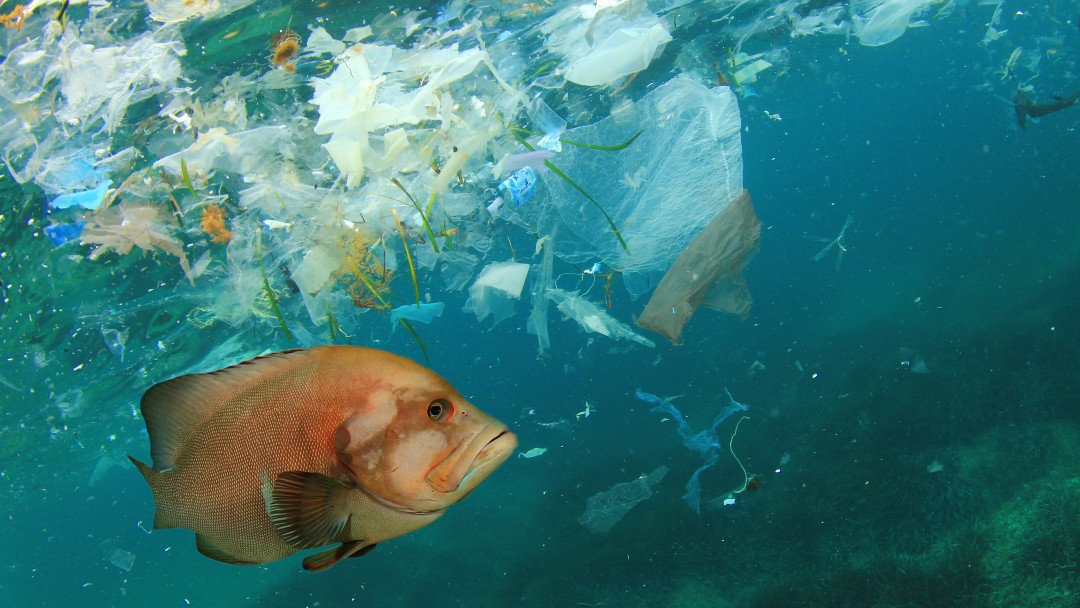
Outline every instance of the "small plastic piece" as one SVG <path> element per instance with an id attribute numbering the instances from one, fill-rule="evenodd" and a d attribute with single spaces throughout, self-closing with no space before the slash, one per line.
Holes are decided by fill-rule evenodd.
<path id="1" fill-rule="evenodd" d="M 530 166 L 525 166 L 514 173 L 507 179 L 498 186 L 498 190 L 504 198 L 512 203 L 516 207 L 531 199 L 534 193 L 537 175 L 534 169 Z"/>

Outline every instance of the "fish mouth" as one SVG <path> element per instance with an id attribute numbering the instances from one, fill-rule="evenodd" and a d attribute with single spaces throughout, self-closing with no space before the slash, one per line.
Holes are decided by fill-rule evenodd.
<path id="1" fill-rule="evenodd" d="M 458 445 L 449 457 L 429 472 L 427 480 L 436 491 L 443 493 L 461 493 L 462 497 L 470 491 L 511 455 L 517 444 L 517 436 L 500 424 L 488 424 L 472 437 Z"/>

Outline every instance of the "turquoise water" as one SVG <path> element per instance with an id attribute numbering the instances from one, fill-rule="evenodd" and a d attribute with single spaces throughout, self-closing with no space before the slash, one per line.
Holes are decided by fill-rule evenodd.
<path id="1" fill-rule="evenodd" d="M 1075 92 L 1080 4 L 1004 3 L 994 38 L 986 33 L 995 5 L 928 4 L 911 21 L 927 21 L 880 46 L 866 46 L 865 29 L 792 36 L 799 18 L 828 10 L 827 2 L 647 4 L 672 37 L 643 72 L 595 87 L 561 81 L 562 61 L 539 24 L 567 6 L 561 2 L 510 16 L 520 6 L 418 7 L 411 33 L 385 6 L 262 3 L 163 27 L 142 7 L 69 7 L 66 28 L 100 50 L 167 27 L 179 75 L 118 115 L 112 129 L 63 119 L 75 99 L 62 67 L 33 100 L 23 93 L 29 70 L 10 59 L 27 40 L 46 38 L 58 5 L 40 8 L 18 29 L 3 30 L 5 98 L 0 131 L 9 160 L 3 176 L 0 447 L 2 590 L 8 606 L 167 606 L 1080 606 L 1080 418 L 1076 408 L 1080 271 L 1077 144 L 1080 109 L 1066 108 L 1018 127 L 1012 99 L 1019 85 L 1041 104 Z M 771 64 L 753 83 L 732 82 L 741 118 L 742 178 L 762 222 L 760 251 L 744 271 L 754 303 L 745 319 L 701 309 L 686 328 L 682 347 L 632 325 L 642 307 L 613 275 L 610 310 L 604 307 L 603 286 L 555 254 L 556 286 L 574 289 L 657 346 L 610 340 L 549 309 L 550 348 L 542 357 L 526 327 L 538 279 L 535 267 L 509 317 L 496 325 L 464 310 L 469 289 L 448 290 L 448 273 L 422 264 L 430 248 L 415 220 L 407 237 L 418 262 L 418 291 L 447 307 L 430 325 L 412 324 L 424 347 L 382 311 L 353 307 L 347 279 L 334 275 L 316 309 L 289 284 L 303 256 L 359 208 L 359 197 L 331 206 L 305 206 L 289 185 L 360 194 L 386 174 L 370 168 L 365 181 L 346 187 L 322 150 L 311 80 L 342 68 L 336 58 L 300 55 L 295 74 L 270 64 L 271 35 L 290 27 L 304 40 L 319 25 L 334 39 L 367 22 L 376 31 L 368 41 L 412 50 L 432 33 L 476 28 L 452 40 L 468 51 L 482 38 L 509 85 L 536 93 L 573 127 L 593 123 L 679 75 L 716 87 L 718 70 L 733 78 L 735 53 L 760 54 Z M 268 351 L 331 342 L 383 348 L 429 364 L 478 406 L 510 425 L 526 450 L 548 448 L 540 457 L 511 459 L 438 522 L 317 575 L 301 572 L 299 556 L 258 567 L 229 566 L 202 557 L 186 530 L 152 531 L 153 498 L 125 455 L 148 458 L 148 440 L 136 405 L 148 386 L 176 375 L 220 368 Z M 493 133 L 440 196 L 459 205 L 459 233 L 437 241 L 475 255 L 467 286 L 487 263 L 513 260 L 538 266 L 536 230 L 482 215 L 497 185 L 489 167 L 505 153 L 523 151 L 507 133 Z M 58 194 L 92 189 L 107 177 L 116 189 L 134 174 L 113 204 L 157 208 L 156 231 L 175 239 L 197 275 L 190 282 L 167 245 L 91 256 L 90 243 L 54 244 L 42 226 L 97 221 L 105 211 L 49 208 Z M 168 117 L 142 123 L 177 98 L 206 132 L 281 126 L 291 151 L 242 167 L 192 168 L 190 193 L 175 168 L 151 166 L 196 141 L 186 123 Z M 683 446 L 674 423 L 634 396 L 637 389 L 672 399 L 695 432 L 708 426 L 732 397 L 750 408 L 717 426 L 717 463 L 701 474 L 701 514 L 681 499 L 703 457 Z M 662 467 L 669 471 L 608 533 L 595 535 L 578 522 L 590 497 Z M 131 147 L 139 153 L 108 164 L 101 177 L 64 189 L 44 161 L 87 150 L 96 161 Z M 450 87 L 468 131 L 480 123 L 468 95 L 489 95 L 502 112 L 513 107 L 482 66 Z M 397 229 L 384 230 L 391 306 L 415 300 Z M 219 201 L 234 237 L 214 244 L 199 223 L 208 200 Z M 390 167 L 416 195 L 435 177 L 426 167 Z M 273 184 L 282 199 L 257 207 L 240 204 L 251 184 Z M 245 109 L 245 124 L 208 116 L 232 94 Z M 850 217 L 841 250 L 813 259 Z M 449 162 L 452 142 L 434 139 L 436 164 Z M 719 504 L 746 481 L 740 465 L 761 484 Z M 603 222 L 592 226 L 596 241 L 610 242 L 614 234 Z M 42 156 L 32 159 L 21 133 L 33 133 Z M 264 225 L 267 218 L 294 224 L 289 230 Z M 591 176 L 568 169 L 587 191 Z M 414 126 L 439 134 L 438 120 Z M 530 123 L 521 108 L 506 120 Z M 262 276 L 281 311 L 274 315 Z"/>

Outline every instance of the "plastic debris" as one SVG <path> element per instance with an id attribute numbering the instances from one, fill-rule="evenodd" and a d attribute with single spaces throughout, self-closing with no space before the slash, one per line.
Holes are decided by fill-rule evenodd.
<path id="1" fill-rule="evenodd" d="M 515 172 L 498 186 L 498 190 L 502 196 L 516 207 L 529 200 L 534 194 L 537 177 L 536 171 L 530 166 L 525 166 Z"/>
<path id="2" fill-rule="evenodd" d="M 545 160 L 555 157 L 555 152 L 548 150 L 538 150 L 534 151 L 505 156 L 496 166 L 493 172 L 497 178 L 508 173 L 517 173 L 519 169 L 528 168 L 535 172 L 542 172 L 547 171 Z M 501 190 L 511 180 L 507 180 L 499 185 Z M 536 176 L 532 175 L 531 180 L 535 183 Z M 533 184 L 529 184 L 530 196 Z"/>
<path id="3" fill-rule="evenodd" d="M 911 22 L 914 16 L 934 4 L 933 0 L 852 0 L 851 11 L 853 15 L 854 31 L 860 43 L 866 46 L 879 46 L 890 43 L 898 38 L 910 27 L 926 24 L 922 22 Z"/>
<path id="4" fill-rule="evenodd" d="M 128 254 L 135 245 L 145 251 L 161 250 L 178 258 L 181 266 L 190 279 L 190 267 L 181 242 L 172 236 L 159 224 L 160 208 L 143 205 L 122 205 L 109 208 L 93 216 L 93 223 L 87 226 L 82 235 L 82 242 L 97 245 L 89 255 L 89 259 L 94 260 L 110 250 L 120 254 Z"/>
<path id="5" fill-rule="evenodd" d="M 489 315 L 494 315 L 494 325 L 513 314 L 513 301 L 519 298 L 529 270 L 529 264 L 510 262 L 501 263 L 492 263 L 485 267 L 469 290 L 470 296 L 465 305 L 464 311 L 475 313 L 478 321 L 482 321 Z"/>
<path id="6" fill-rule="evenodd" d="M 115 566 L 126 572 L 131 571 L 136 557 L 134 553 L 118 547 L 115 539 L 107 539 L 99 544 L 99 546 L 109 561 Z"/>
<path id="7" fill-rule="evenodd" d="M 106 347 L 112 354 L 117 356 L 123 363 L 126 340 L 126 332 L 122 332 L 116 329 L 103 327 L 101 331 Z"/>
<path id="8" fill-rule="evenodd" d="M 537 252 L 543 251 L 539 274 L 536 280 L 536 286 L 533 290 L 532 299 L 532 309 L 526 323 L 528 333 L 536 335 L 538 342 L 538 353 L 542 355 L 546 354 L 550 347 L 550 338 L 548 330 L 548 303 L 547 292 L 554 287 L 553 270 L 553 264 L 554 256 L 549 237 L 542 237 L 537 244 Z"/>
<path id="9" fill-rule="evenodd" d="M 50 202 L 50 207 L 54 209 L 65 209 L 76 206 L 91 210 L 96 210 L 100 205 L 105 197 L 113 181 L 106 179 L 93 189 L 84 191 L 65 194 L 58 196 Z"/>
<path id="10" fill-rule="evenodd" d="M 702 472 L 711 467 L 717 462 L 725 446 L 717 436 L 717 427 L 735 414 L 749 409 L 748 405 L 735 401 L 725 388 L 730 403 L 723 407 L 709 428 L 694 434 L 682 414 L 670 401 L 643 391 L 639 387 L 636 391 L 636 398 L 655 405 L 649 411 L 669 415 L 679 424 L 677 431 L 686 448 L 698 453 L 705 462 L 692 475 L 686 486 L 686 493 L 683 498 L 695 513 L 700 513 L 700 484 L 699 477 Z"/>
<path id="11" fill-rule="evenodd" d="M 643 312 L 634 320 L 638 325 L 664 335 L 675 344 L 682 344 L 682 332 L 699 305 L 744 317 L 748 314 L 752 300 L 742 271 L 756 253 L 760 242 L 760 222 L 756 216 L 748 192 L 743 191 L 712 220 L 679 256 L 657 286 Z"/>
<path id="12" fill-rule="evenodd" d="M 598 333 L 617 340 L 626 339 L 651 348 L 656 346 L 654 342 L 636 333 L 627 325 L 620 322 L 595 304 L 583 298 L 575 292 L 568 292 L 561 289 L 553 288 L 545 291 L 545 296 L 556 304 L 559 310 L 575 321 L 588 332 Z"/>
<path id="13" fill-rule="evenodd" d="M 585 512 L 576 520 L 594 534 L 605 534 L 616 524 L 634 507 L 652 496 L 652 488 L 662 480 L 668 471 L 668 467 L 661 466 L 647 475 L 643 475 L 630 482 L 620 483 L 607 490 L 594 495 L 587 499 Z"/>
<path id="14" fill-rule="evenodd" d="M 55 246 L 60 246 L 79 239 L 86 225 L 86 221 L 80 221 L 71 223 L 53 224 L 48 225 L 43 229 Z"/>
<path id="15" fill-rule="evenodd" d="M 433 319 L 442 315 L 445 307 L 445 303 L 441 302 L 429 303 L 411 304 L 403 305 L 393 309 L 390 314 L 390 321 L 396 329 L 398 319 L 400 319 L 430 324 Z"/>
<path id="16" fill-rule="evenodd" d="M 548 35 L 548 47 L 566 58 L 564 76 L 568 81 L 587 86 L 603 86 L 645 69 L 672 39 L 666 27 L 657 16 L 644 10 L 644 2 L 621 2 L 618 9 L 590 4 L 570 6 L 561 10 L 546 21 L 540 28 Z"/>
<path id="17" fill-rule="evenodd" d="M 537 447 L 529 449 L 528 451 L 519 453 L 517 457 L 529 459 L 537 457 L 542 455 L 548 451 L 547 448 Z"/>
<path id="18" fill-rule="evenodd" d="M 699 232 L 731 201 L 743 191 L 739 111 L 735 94 L 727 86 L 711 89 L 685 78 L 675 78 L 647 94 L 639 101 L 594 124 L 568 130 L 563 138 L 588 145 L 612 145 L 627 141 L 640 132 L 631 145 L 618 151 L 598 150 L 566 145 L 555 163 L 591 195 L 619 229 L 630 253 L 619 244 L 602 212 L 564 179 L 545 179 L 544 187 L 536 192 L 534 202 L 516 208 L 505 204 L 499 217 L 523 226 L 532 232 L 551 236 L 556 255 L 572 264 L 591 265 L 596 261 L 622 272 L 624 284 L 634 298 L 647 292 Z M 633 186 L 627 185 L 626 176 L 634 176 Z"/>

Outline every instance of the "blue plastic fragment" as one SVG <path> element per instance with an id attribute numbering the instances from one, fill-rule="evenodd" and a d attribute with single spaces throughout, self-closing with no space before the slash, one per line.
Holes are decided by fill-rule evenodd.
<path id="1" fill-rule="evenodd" d="M 45 233 L 56 246 L 60 246 L 72 241 L 79 239 L 85 227 L 86 222 L 81 221 L 71 223 L 47 225 L 44 229 Z"/>
<path id="2" fill-rule="evenodd" d="M 441 302 L 431 303 L 409 304 L 397 307 L 391 311 L 390 318 L 393 328 L 396 328 L 398 319 L 402 319 L 430 324 L 433 318 L 441 316 L 444 310 L 445 304 Z"/>
<path id="3" fill-rule="evenodd" d="M 525 166 L 514 173 L 498 186 L 498 190 L 504 198 L 512 202 L 515 207 L 519 206 L 528 200 L 533 196 L 537 177 L 535 170 L 529 166 Z"/>
<path id="4" fill-rule="evenodd" d="M 683 499 L 696 513 L 700 513 L 700 474 L 718 461 L 723 445 L 716 433 L 717 427 L 731 416 L 739 412 L 748 410 L 749 406 L 734 400 L 729 391 L 725 388 L 729 401 L 714 420 L 710 428 L 694 434 L 681 412 L 668 400 L 646 392 L 638 388 L 636 392 L 636 398 L 655 405 L 650 411 L 669 415 L 679 424 L 678 433 L 685 447 L 700 454 L 705 463 L 695 471 L 688 482 Z"/>
<path id="5" fill-rule="evenodd" d="M 93 189 L 79 192 L 70 193 L 58 196 L 50 203 L 50 207 L 54 209 L 64 209 L 76 206 L 80 206 L 86 209 L 94 210 L 98 208 L 106 195 L 108 190 L 112 183 L 110 179 L 106 179 Z"/>

